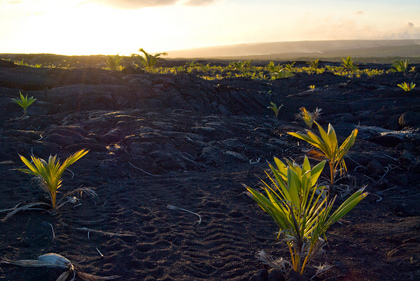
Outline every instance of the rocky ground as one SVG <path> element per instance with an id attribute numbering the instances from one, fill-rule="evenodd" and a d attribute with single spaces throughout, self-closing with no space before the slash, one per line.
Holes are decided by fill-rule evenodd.
<path id="1" fill-rule="evenodd" d="M 420 66 L 416 66 L 417 71 L 358 78 L 339 77 L 329 73 L 314 75 L 300 74 L 290 78 L 271 81 L 260 81 L 242 78 L 207 81 L 191 75 L 165 75 L 130 71 L 114 72 L 98 68 L 66 69 L 31 68 L 3 62 L 0 68 L 0 209 L 11 208 L 18 204 L 45 200 L 42 192 L 29 176 L 16 170 L 23 167 L 18 154 L 28 157 L 32 154 L 45 159 L 51 154 L 64 158 L 81 149 L 89 149 L 89 153 L 71 167 L 71 172 L 64 174 L 62 192 L 81 186 L 94 187 L 99 197 L 97 201 L 86 198 L 76 205 L 66 205 L 55 215 L 40 211 L 21 212 L 0 223 L 0 260 L 32 259 L 49 252 L 58 253 L 77 263 L 85 272 L 105 276 L 119 275 L 121 280 L 254 280 L 273 280 L 275 273 L 256 259 L 256 252 L 263 250 L 276 257 L 288 257 L 286 245 L 276 242 L 277 225 L 244 193 L 243 183 L 256 187 L 274 156 L 290 158 L 299 162 L 307 145 L 285 134 L 290 131 L 304 131 L 304 125 L 296 116 L 302 106 L 310 110 L 323 109 L 319 122 L 325 127 L 331 122 L 342 142 L 356 127 L 360 130 L 357 140 L 346 159 L 349 175 L 338 182 L 338 202 L 343 201 L 350 192 L 364 186 L 370 195 L 327 233 L 328 244 L 314 265 L 328 263 L 334 267 L 312 280 L 420 280 L 420 274 L 420 133 Z M 29 268 L 0 264 L 0 280 L 56 280 L 63 270 L 44 268 Z M 20 118 L 23 110 L 10 99 L 19 96 L 19 91 L 37 99 L 28 109 L 28 117 Z M 414 82 L 418 87 L 410 92 L 404 92 L 395 85 L 403 82 Z M 277 119 L 268 107 L 271 102 L 283 105 Z M 181 210 L 169 209 L 168 204 L 200 214 L 202 221 L 198 224 L 198 216 Z M 52 227 L 56 236 L 52 240 Z M 377 68 L 390 66 L 372 65 Z"/>

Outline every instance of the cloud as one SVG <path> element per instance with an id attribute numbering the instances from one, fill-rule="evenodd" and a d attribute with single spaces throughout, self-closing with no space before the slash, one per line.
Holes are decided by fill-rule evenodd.
<path id="1" fill-rule="evenodd" d="M 196 7 L 201 6 L 207 6 L 212 4 L 218 0 L 86 0 L 82 3 L 96 3 L 105 5 L 121 9 L 133 10 L 138 9 L 150 7 L 157 7 L 170 6 L 179 3 L 183 5 Z M 20 0 L 9 0 L 18 2 Z"/>
<path id="2" fill-rule="evenodd" d="M 359 16 L 360 15 L 364 15 L 364 12 L 362 11 L 358 11 L 354 13 L 354 15 Z"/>
<path id="3" fill-rule="evenodd" d="M 185 5 L 190 6 L 207 6 L 212 4 L 216 1 L 214 0 L 188 0 L 185 4 Z"/>
<path id="4" fill-rule="evenodd" d="M 117 8 L 124 9 L 137 9 L 149 7 L 166 6 L 174 5 L 179 0 L 89 0 L 85 2 L 93 2 L 110 6 Z"/>
<path id="5" fill-rule="evenodd" d="M 288 35 L 297 39 L 295 40 L 342 40 L 351 39 L 374 40 L 379 39 L 383 40 L 392 39 L 420 39 L 420 27 L 416 21 L 401 21 L 400 24 L 393 22 L 379 22 L 366 17 L 366 13 L 361 17 L 359 12 L 350 16 L 339 16 L 331 14 L 320 17 L 316 15 L 302 16 L 296 19 L 294 33 Z"/>
<path id="6" fill-rule="evenodd" d="M 412 22 L 408 22 L 402 26 L 391 33 L 390 37 L 393 39 L 419 39 L 420 37 L 420 27 L 416 27 Z"/>

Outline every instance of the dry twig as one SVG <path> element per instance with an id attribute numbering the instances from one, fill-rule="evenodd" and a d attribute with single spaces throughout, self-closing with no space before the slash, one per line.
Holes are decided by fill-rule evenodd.
<path id="1" fill-rule="evenodd" d="M 98 233 L 105 235 L 112 236 L 136 236 L 135 234 L 129 233 L 116 233 L 104 231 L 99 230 L 91 229 L 84 227 L 80 228 L 75 228 L 76 230 L 87 231 L 89 235 L 89 232 L 93 232 Z"/>
<path id="2" fill-rule="evenodd" d="M 199 217 L 199 219 L 197 223 L 198 226 L 201 222 L 202 221 L 201 216 L 197 213 L 193 212 L 183 208 L 178 207 L 171 205 L 167 205 L 167 208 L 173 210 L 181 210 L 195 215 Z"/>
<path id="3" fill-rule="evenodd" d="M 147 175 L 157 177 L 161 176 L 159 175 L 152 174 L 144 170 L 133 165 L 132 163 L 128 162 L 132 167 L 146 174 Z"/>

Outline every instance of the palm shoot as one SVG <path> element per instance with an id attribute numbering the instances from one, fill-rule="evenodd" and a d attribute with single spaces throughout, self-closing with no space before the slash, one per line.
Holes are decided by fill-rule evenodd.
<path id="1" fill-rule="evenodd" d="M 412 81 L 409 85 L 407 82 L 402 82 L 404 83 L 398 84 L 396 85 L 405 91 L 410 91 L 415 88 L 416 84 L 415 85 Z"/>
<path id="2" fill-rule="evenodd" d="M 61 178 L 65 170 L 71 165 L 89 152 L 86 150 L 80 150 L 72 155 L 68 158 L 61 164 L 59 159 L 56 158 L 58 157 L 49 155 L 48 162 L 43 159 L 31 156 L 32 163 L 27 159 L 21 155 L 20 157 L 23 162 L 29 169 L 19 169 L 19 171 L 29 174 L 33 175 L 41 179 L 42 184 L 41 187 L 50 194 L 52 209 L 55 211 L 57 207 L 56 200 L 56 196 L 58 188 L 60 188 L 62 184 Z"/>
<path id="3" fill-rule="evenodd" d="M 275 115 L 275 117 L 278 117 L 278 115 L 280 111 L 280 110 L 283 106 L 284 105 L 277 106 L 277 104 L 273 102 L 270 102 L 271 106 L 267 107 L 270 109 L 272 109 Z"/>
<path id="4" fill-rule="evenodd" d="M 111 70 L 115 70 L 117 71 L 121 70 L 121 65 L 122 57 L 117 54 L 118 55 L 109 55 L 105 57 L 104 58 L 107 69 Z"/>
<path id="5" fill-rule="evenodd" d="M 154 55 L 150 54 L 147 52 L 142 48 L 141 47 L 138 51 L 143 53 L 143 56 L 137 55 L 135 55 L 140 61 L 144 68 L 149 71 L 153 69 L 159 60 L 161 56 L 166 55 L 168 54 L 164 52 L 162 53 L 158 53 Z"/>
<path id="6" fill-rule="evenodd" d="M 326 186 L 317 186 L 317 181 L 325 164 L 324 160 L 312 168 L 306 156 L 302 166 L 287 161 L 287 165 L 278 159 L 274 158 L 276 166 L 269 164 L 273 177 L 266 173 L 270 181 L 269 183 L 262 181 L 264 194 L 250 187 L 245 186 L 250 193 L 251 198 L 266 212 L 273 218 L 280 228 L 279 235 L 283 237 L 288 246 L 292 262 L 293 270 L 302 275 L 305 269 L 309 263 L 324 246 L 326 237 L 325 233 L 331 225 L 338 221 L 359 203 L 369 193 L 364 193 L 364 188 L 360 189 L 351 196 L 343 203 L 330 215 L 335 199 L 328 201 L 326 194 Z"/>
<path id="7" fill-rule="evenodd" d="M 329 123 L 327 133 L 315 120 L 314 122 L 318 127 L 321 137 L 321 138 L 311 131 L 307 129 L 307 134 L 304 134 L 292 132 L 287 133 L 291 135 L 307 142 L 319 150 L 310 150 L 309 155 L 318 160 L 327 160 L 329 164 L 330 172 L 330 180 L 331 188 L 334 188 L 335 178 L 339 170 L 341 176 L 348 171 L 345 163 L 344 157 L 348 152 L 353 145 L 356 139 L 358 131 L 357 129 L 354 129 L 348 138 L 339 147 L 337 137 L 333 126 Z"/>
<path id="8" fill-rule="evenodd" d="M 36 101 L 37 100 L 33 97 L 28 98 L 28 95 L 24 96 L 23 96 L 21 92 L 19 90 L 20 98 L 21 99 L 17 99 L 13 98 L 12 100 L 16 103 L 23 108 L 24 112 L 23 116 L 26 116 L 27 114 L 27 109 L 32 103 Z"/>

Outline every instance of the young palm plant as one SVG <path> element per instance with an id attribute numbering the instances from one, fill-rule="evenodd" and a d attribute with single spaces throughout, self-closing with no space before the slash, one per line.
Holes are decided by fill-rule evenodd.
<path id="1" fill-rule="evenodd" d="M 136 54 L 135 56 L 139 59 L 141 63 L 145 68 L 145 69 L 149 71 L 153 69 L 158 61 L 162 55 L 166 55 L 168 54 L 164 52 L 162 53 L 158 53 L 154 55 L 147 53 L 142 47 L 141 49 L 140 47 L 139 52 L 141 52 L 145 55 L 143 56 L 141 56 Z"/>
<path id="2" fill-rule="evenodd" d="M 354 63 L 351 58 L 351 56 L 349 56 L 345 59 L 346 58 L 342 58 L 342 66 L 349 71 L 352 71 L 357 70 L 357 66 Z"/>
<path id="3" fill-rule="evenodd" d="M 301 107 L 300 110 L 301 111 L 299 115 L 298 114 L 298 118 L 302 119 L 308 127 L 308 128 L 312 128 L 313 125 L 315 120 L 318 118 L 321 113 L 322 109 L 316 108 L 316 110 L 312 113 L 308 111 L 307 111 L 305 107 Z"/>
<path id="4" fill-rule="evenodd" d="M 393 69 L 389 70 L 392 72 L 407 72 L 409 67 L 409 59 L 404 59 L 406 60 L 397 60 L 393 62 L 393 66 L 392 64 Z"/>
<path id="5" fill-rule="evenodd" d="M 345 163 L 344 157 L 348 152 L 353 145 L 356 139 L 358 131 L 357 129 L 354 129 L 348 138 L 339 147 L 337 137 L 333 126 L 329 123 L 327 133 L 315 120 L 314 122 L 317 126 L 321 136 L 320 139 L 316 134 L 309 130 L 307 130 L 307 134 L 303 134 L 292 132 L 287 133 L 295 137 L 303 140 L 307 142 L 319 150 L 310 150 L 309 155 L 318 160 L 327 160 L 329 164 L 330 172 L 330 188 L 333 189 L 336 176 L 339 170 L 341 176 L 348 171 Z"/>
<path id="6" fill-rule="evenodd" d="M 19 157 L 29 169 L 18 169 L 19 171 L 33 175 L 39 180 L 41 188 L 50 195 L 51 203 L 39 202 L 30 203 L 22 206 L 20 203 L 13 208 L 0 210 L 0 213 L 7 212 L 9 213 L 1 220 L 4 221 L 11 217 L 15 214 L 22 211 L 37 210 L 45 210 L 45 206 L 52 208 L 52 213 L 56 213 L 58 209 L 68 203 L 77 203 L 79 199 L 72 194 L 78 194 L 82 195 L 84 193 L 96 198 L 97 198 L 97 194 L 90 187 L 80 187 L 66 193 L 62 197 L 57 203 L 56 199 L 57 195 L 57 190 L 61 187 L 62 183 L 61 177 L 66 169 L 75 162 L 89 152 L 86 150 L 80 150 L 69 157 L 61 164 L 57 156 L 50 156 L 48 161 L 32 156 L 31 157 L 32 162 L 22 156 Z M 68 199 L 66 201 L 62 202 L 64 199 Z"/>
<path id="7" fill-rule="evenodd" d="M 12 98 L 13 101 L 23 108 L 24 112 L 23 116 L 21 117 L 25 117 L 27 114 L 27 109 L 32 103 L 36 101 L 37 100 L 33 97 L 28 98 L 28 95 L 24 96 L 23 96 L 21 92 L 19 90 L 20 98 L 21 99 L 18 99 Z"/>
<path id="8" fill-rule="evenodd" d="M 33 175 L 41 179 L 41 187 L 50 194 L 51 204 L 53 211 L 56 211 L 57 207 L 56 200 L 56 196 L 58 188 L 60 188 L 62 184 L 61 178 L 65 170 L 71 165 L 89 152 L 86 150 L 80 150 L 72 155 L 68 158 L 61 164 L 59 159 L 56 158 L 58 157 L 49 155 L 48 162 L 40 158 L 35 157 L 31 155 L 32 163 L 27 159 L 21 155 L 20 157 L 23 162 L 29 169 L 17 169 L 20 171 L 29 174 Z"/>
<path id="9" fill-rule="evenodd" d="M 415 85 L 412 81 L 409 85 L 407 82 L 402 82 L 404 83 L 398 84 L 396 85 L 405 91 L 410 91 L 414 89 L 416 85 L 416 83 Z"/>
<path id="10" fill-rule="evenodd" d="M 326 195 L 326 186 L 317 186 L 317 181 L 325 165 L 325 161 L 320 162 L 312 168 L 307 157 L 305 157 L 302 167 L 293 162 L 287 161 L 287 165 L 277 158 L 273 158 L 276 166 L 269 164 L 273 176 L 266 172 L 271 184 L 263 181 L 263 189 L 265 195 L 250 187 L 245 186 L 250 193 L 251 198 L 266 212 L 271 216 L 278 225 L 280 229 L 278 237 L 283 237 L 288 246 L 294 271 L 301 275 L 303 275 L 306 268 L 309 263 L 322 249 L 326 242 L 326 232 L 330 226 L 339 220 L 358 204 L 369 193 L 365 193 L 363 188 L 357 191 L 344 202 L 331 214 L 336 197 L 330 201 Z"/>
<path id="11" fill-rule="evenodd" d="M 267 107 L 270 109 L 272 109 L 275 115 L 275 117 L 278 117 L 278 115 L 280 111 L 280 110 L 283 106 L 283 104 L 279 106 L 277 106 L 277 104 L 273 102 L 270 102 L 271 106 Z"/>
<path id="12" fill-rule="evenodd" d="M 115 70 L 117 71 L 121 70 L 121 65 L 122 57 L 118 54 L 116 55 L 109 55 L 105 57 L 104 58 L 107 69 L 111 70 Z"/>
<path id="13" fill-rule="evenodd" d="M 315 59 L 317 60 L 313 60 L 307 63 L 311 69 L 312 68 L 313 70 L 317 70 L 319 66 L 319 59 Z"/>

